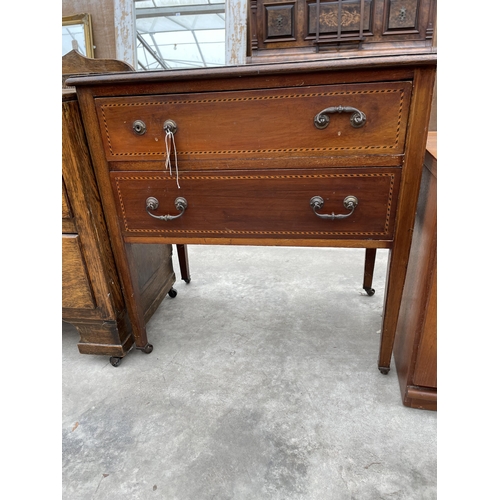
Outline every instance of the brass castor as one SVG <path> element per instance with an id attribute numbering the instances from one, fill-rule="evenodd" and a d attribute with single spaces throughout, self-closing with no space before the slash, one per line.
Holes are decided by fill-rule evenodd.
<path id="1" fill-rule="evenodd" d="M 173 288 L 171 288 L 168 293 L 168 294 L 171 298 L 175 298 L 177 295 L 177 291 Z"/>
<path id="2" fill-rule="evenodd" d="M 366 291 L 366 292 L 368 296 L 373 296 L 375 294 L 375 290 L 372 288 L 367 287 L 363 289 Z"/>
<path id="3" fill-rule="evenodd" d="M 379 372 L 380 370 L 381 374 L 386 375 L 389 373 L 390 369 L 389 367 L 379 367 Z"/>

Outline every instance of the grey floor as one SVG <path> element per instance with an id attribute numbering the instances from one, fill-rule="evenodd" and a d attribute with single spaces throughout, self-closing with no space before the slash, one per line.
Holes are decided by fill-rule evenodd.
<path id="1" fill-rule="evenodd" d="M 387 252 L 378 251 L 373 297 L 368 297 L 361 288 L 364 250 L 354 249 L 188 246 L 192 278 L 189 286 L 181 280 L 175 261 L 177 298 L 166 298 L 148 324 L 148 336 L 155 350 L 149 355 L 133 350 L 116 369 L 106 357 L 79 355 L 77 348 L 78 335 L 71 325 L 63 324 L 62 343 L 62 465 L 63 499 L 79 500 L 152 499 L 179 500 L 348 500 L 436 499 L 437 493 L 436 413 L 403 407 L 394 365 L 388 376 L 380 375 L 377 364 Z"/>

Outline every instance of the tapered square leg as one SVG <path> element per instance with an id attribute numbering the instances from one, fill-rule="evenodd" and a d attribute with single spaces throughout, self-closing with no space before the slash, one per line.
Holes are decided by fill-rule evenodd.
<path id="1" fill-rule="evenodd" d="M 365 254 L 365 262 L 363 284 L 363 288 L 369 296 L 374 295 L 375 291 L 372 287 L 373 276 L 376 256 L 376 248 L 367 248 Z"/>
<path id="2" fill-rule="evenodd" d="M 183 245 L 177 244 L 176 246 L 181 274 L 181 279 L 187 283 L 189 283 L 191 280 L 189 265 L 187 245 Z"/>

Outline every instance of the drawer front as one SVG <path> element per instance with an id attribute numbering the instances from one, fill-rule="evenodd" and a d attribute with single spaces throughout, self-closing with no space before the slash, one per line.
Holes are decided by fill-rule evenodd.
<path id="1" fill-rule="evenodd" d="M 172 120 L 176 123 L 175 144 L 179 164 L 188 163 L 181 168 L 197 170 L 195 160 L 304 157 L 330 157 L 334 155 L 399 154 L 404 151 L 405 133 L 412 86 L 410 82 L 394 82 L 314 86 L 298 88 L 142 96 L 95 99 L 107 159 L 111 161 L 162 160 L 166 155 L 165 133 L 163 126 L 166 120 Z M 353 110 L 342 111 L 340 107 L 349 107 L 362 112 L 367 119 L 361 127 L 353 126 L 350 119 L 357 115 Z M 330 123 L 324 128 L 318 128 L 314 122 L 315 116 L 332 107 L 338 110 L 323 114 Z M 141 134 L 134 131 L 136 121 L 142 121 L 146 131 Z"/>
<path id="2" fill-rule="evenodd" d="M 181 188 L 178 188 L 175 179 L 165 173 L 111 172 L 111 179 L 124 236 L 151 236 L 162 235 L 170 237 L 215 238 L 326 239 L 392 239 L 400 180 L 400 169 L 394 168 L 376 169 L 355 169 L 341 169 L 343 173 L 326 169 L 310 171 L 305 170 L 283 171 L 194 172 L 179 178 Z M 351 215 L 345 219 L 326 220 L 317 216 L 309 204 L 314 195 L 322 197 L 325 205 L 318 212 L 324 214 L 346 214 L 351 211 L 344 207 L 344 199 L 348 196 L 355 196 L 359 202 Z M 181 216 L 173 220 L 159 220 L 151 216 L 146 209 L 146 201 L 150 196 L 157 199 L 159 207 L 149 212 L 154 215 L 177 215 L 181 212 L 175 206 L 176 197 L 186 198 L 187 207 Z"/>

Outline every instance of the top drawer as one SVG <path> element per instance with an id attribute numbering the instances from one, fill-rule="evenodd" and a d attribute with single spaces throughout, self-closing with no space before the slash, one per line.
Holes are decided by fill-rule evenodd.
<path id="1" fill-rule="evenodd" d="M 107 159 L 113 161 L 165 159 L 166 153 L 164 122 L 171 119 L 176 123 L 175 143 L 179 164 L 185 161 L 250 158 L 309 157 L 330 157 L 334 155 L 403 154 L 412 84 L 406 81 L 393 82 L 314 86 L 296 88 L 155 95 L 112 98 L 97 98 L 96 103 Z M 328 108 L 336 108 L 323 114 L 330 123 L 323 128 L 316 126 L 315 117 Z M 144 122 L 145 132 L 141 134 L 136 132 L 133 125 L 138 121 Z M 364 115 L 361 126 L 356 126 L 356 109 Z"/>

